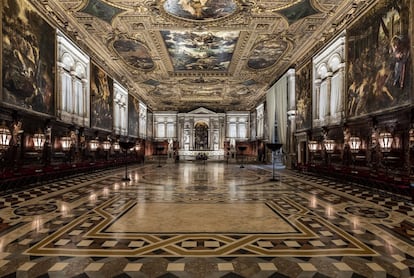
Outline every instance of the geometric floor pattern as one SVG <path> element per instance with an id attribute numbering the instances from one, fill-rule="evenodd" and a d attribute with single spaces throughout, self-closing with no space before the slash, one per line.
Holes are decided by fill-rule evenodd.
<path id="1" fill-rule="evenodd" d="M 414 277 L 414 206 L 410 198 L 351 184 L 286 170 L 277 171 L 279 181 L 271 181 L 272 165 L 246 165 L 242 169 L 237 164 L 188 162 L 175 164 L 164 164 L 159 168 L 155 163 L 129 167 L 130 182 L 121 181 L 124 174 L 123 168 L 84 175 L 60 181 L 34 185 L 29 189 L 0 195 L 0 277 L 303 277 Z"/>

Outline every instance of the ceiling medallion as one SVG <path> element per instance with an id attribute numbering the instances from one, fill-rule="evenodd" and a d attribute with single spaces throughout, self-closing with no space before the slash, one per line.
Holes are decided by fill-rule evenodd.
<path id="1" fill-rule="evenodd" d="M 200 21 L 204 21 L 215 20 L 223 18 L 228 16 L 236 12 L 237 8 L 237 4 L 232 0 L 170 0 L 166 0 L 163 5 L 164 10 L 169 14 L 176 17 L 187 20 Z"/>

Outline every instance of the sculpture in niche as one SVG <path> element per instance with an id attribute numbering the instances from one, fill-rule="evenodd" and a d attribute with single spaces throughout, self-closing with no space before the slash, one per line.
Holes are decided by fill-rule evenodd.
<path id="1" fill-rule="evenodd" d="M 169 152 L 173 150 L 173 140 L 174 139 L 170 138 L 168 140 L 168 150 Z"/>
<path id="2" fill-rule="evenodd" d="M 184 143 L 189 143 L 190 141 L 189 131 L 186 130 L 184 133 Z"/>

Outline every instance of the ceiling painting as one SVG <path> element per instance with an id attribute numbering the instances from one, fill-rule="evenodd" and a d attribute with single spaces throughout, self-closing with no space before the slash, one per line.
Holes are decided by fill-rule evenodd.
<path id="1" fill-rule="evenodd" d="M 292 5 L 288 7 L 278 10 L 278 12 L 284 16 L 287 20 L 289 24 L 292 24 L 306 17 L 319 13 L 319 11 L 314 8 L 311 3 L 310 0 L 300 0 L 298 1 L 294 1 L 296 2 Z"/>
<path id="2" fill-rule="evenodd" d="M 194 70 L 211 71 L 226 71 L 229 67 L 237 40 L 239 36 L 239 31 L 209 32 L 193 32 L 171 31 L 161 31 L 162 36 L 169 53 L 175 70 L 178 71 L 190 71 Z"/>
<path id="3" fill-rule="evenodd" d="M 378 0 L 170 0 L 58 0 L 36 1 L 31 2 L 50 22 L 52 26 L 58 28 L 70 38 L 112 77 L 124 86 L 133 97 L 145 103 L 151 111 L 175 111 L 186 112 L 201 106 L 209 107 L 215 111 L 238 110 L 251 110 L 264 101 L 268 88 L 293 65 L 297 64 L 314 49 L 318 49 L 344 27 L 363 15 L 365 8 Z"/>
<path id="4" fill-rule="evenodd" d="M 230 0 L 178 0 L 166 0 L 163 6 L 165 11 L 170 14 L 177 17 L 190 20 L 212 20 L 222 18 L 232 14 L 237 10 L 237 5 L 234 1 Z"/>
<path id="5" fill-rule="evenodd" d="M 121 38 L 123 39 L 118 39 L 114 40 L 113 45 L 114 49 L 127 64 L 137 69 L 144 70 L 150 70 L 154 68 L 154 63 L 146 47 L 141 43 L 135 40 L 126 38 Z"/>
<path id="6" fill-rule="evenodd" d="M 271 66 L 276 63 L 276 62 L 283 54 L 287 50 L 288 44 L 286 41 L 272 39 L 274 40 L 268 40 L 262 41 L 252 49 L 247 65 L 251 68 L 254 69 L 263 69 Z"/>
<path id="7" fill-rule="evenodd" d="M 100 0 L 88 0 L 87 3 L 80 11 L 81 12 L 89 14 L 104 21 L 105 21 L 110 24 L 115 17 L 122 12 L 126 11 L 124 10 L 114 6 Z"/>

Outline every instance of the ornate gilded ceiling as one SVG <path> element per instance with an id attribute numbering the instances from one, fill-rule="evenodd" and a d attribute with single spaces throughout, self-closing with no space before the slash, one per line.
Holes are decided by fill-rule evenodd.
<path id="1" fill-rule="evenodd" d="M 79 45 L 87 51 L 95 62 L 105 67 L 111 75 L 126 86 L 130 93 L 142 100 L 153 110 L 169 110 L 188 111 L 201 106 L 216 110 L 245 110 L 254 108 L 264 97 L 266 91 L 272 83 L 290 67 L 295 66 L 311 49 L 327 40 L 347 23 L 355 12 L 370 1 L 356 0 L 172 0 L 46 0 L 36 1 L 31 1 L 40 8 Z"/>

